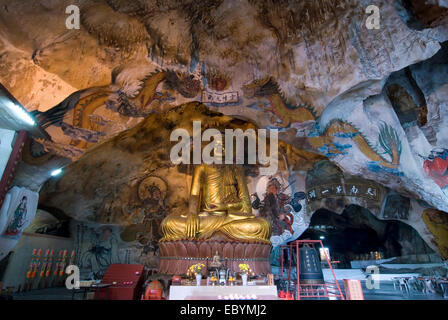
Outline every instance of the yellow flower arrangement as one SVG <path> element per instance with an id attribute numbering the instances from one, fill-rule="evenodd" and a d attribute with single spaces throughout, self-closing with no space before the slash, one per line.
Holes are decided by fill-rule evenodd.
<path id="1" fill-rule="evenodd" d="M 239 267 L 242 274 L 247 274 L 251 273 L 251 270 L 249 265 L 247 264 L 239 264 Z"/>
<path id="2" fill-rule="evenodd" d="M 206 267 L 205 266 L 204 264 L 198 263 L 189 267 L 188 272 L 187 270 L 187 275 L 192 275 L 201 274 L 202 272 L 202 268 Z"/>

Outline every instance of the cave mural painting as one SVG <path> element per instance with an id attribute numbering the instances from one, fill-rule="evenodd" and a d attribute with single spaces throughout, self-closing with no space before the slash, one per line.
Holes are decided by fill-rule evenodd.
<path id="1" fill-rule="evenodd" d="M 21 188 L 14 185 L 8 192 L 0 208 L 0 260 L 2 259 L 14 248 L 21 237 L 23 232 L 33 220 L 36 214 L 39 197 L 38 193 L 31 191 L 26 188 Z"/>
<path id="2" fill-rule="evenodd" d="M 257 181 L 256 192 L 251 195 L 253 199 L 251 204 L 253 209 L 258 210 L 258 216 L 265 218 L 270 222 L 272 229 L 272 234 L 271 241 L 274 246 L 281 244 L 285 244 L 287 241 L 291 241 L 298 237 L 304 230 L 303 228 L 305 224 L 302 213 L 299 212 L 302 210 L 301 200 L 305 199 L 305 192 L 296 192 L 291 196 L 292 191 L 291 184 L 281 183 L 281 177 L 271 176 L 263 176 Z"/>
<path id="3" fill-rule="evenodd" d="M 271 112 L 281 121 L 276 123 L 276 126 L 282 128 L 287 128 L 294 123 L 300 123 L 308 121 L 316 121 L 316 115 L 312 107 L 303 104 L 303 105 L 294 106 L 287 102 L 276 81 L 271 77 L 267 77 L 262 79 L 257 79 L 250 83 L 243 86 L 242 90 L 246 98 L 265 98 L 270 102 L 269 107 L 265 107 L 266 110 Z"/>
<path id="4" fill-rule="evenodd" d="M 230 75 L 215 68 L 209 68 L 206 73 L 205 71 L 205 76 L 207 83 L 208 87 L 212 90 L 217 91 L 223 91 L 228 89 L 231 83 L 231 77 Z"/>
<path id="5" fill-rule="evenodd" d="M 448 243 L 448 0 L 361 1 L 357 0 L 282 1 L 228 0 L 194 1 L 107 0 L 81 1 L 34 0 L 0 2 L 0 127 L 28 131 L 26 144 L 16 143 L 4 160 L 13 163 L 16 170 L 4 178 L 0 198 L 0 273 L 2 282 L 15 299 L 44 298 L 63 282 L 42 279 L 37 287 L 46 291 L 31 293 L 26 268 L 34 258 L 42 258 L 39 266 L 58 266 L 51 253 L 77 252 L 69 259 L 85 286 L 92 279 L 118 284 L 82 299 L 96 298 L 117 299 L 172 299 L 345 299 L 338 280 L 365 279 L 371 264 L 381 269 L 381 280 L 394 280 L 376 292 L 366 292 L 365 299 L 447 299 Z M 317 266 L 316 278 L 305 276 L 308 249 L 305 244 L 299 256 L 286 248 L 297 240 L 318 240 L 333 261 Z M 117 279 L 103 277 L 112 264 L 123 264 Z M 202 284 L 188 271 L 192 264 L 202 264 Z M 126 275 L 126 264 L 143 264 L 138 273 Z M 12 147 L 1 135 L 0 147 Z M 232 296 L 224 296 L 221 289 L 232 290 Z M 215 277 L 224 288 L 203 286 L 216 284 Z M 200 309 L 187 308 L 190 314 L 198 313 Z M 30 115 L 35 124 L 24 124 Z M 247 287 L 238 285 L 247 276 Z M 46 250 L 53 243 L 63 247 Z"/>
<path id="6" fill-rule="evenodd" d="M 228 74 L 223 72 L 216 68 L 210 68 L 205 72 L 205 63 L 202 72 L 202 78 L 204 90 L 202 92 L 201 101 L 205 104 L 218 107 L 227 106 L 235 106 L 241 103 L 239 92 L 235 90 L 228 90 L 231 84 L 231 76 Z"/>
<path id="7" fill-rule="evenodd" d="M 430 208 L 424 210 L 422 216 L 423 220 L 431 233 L 434 237 L 433 241 L 438 247 L 440 251 L 441 255 L 444 260 L 448 258 L 448 215 L 444 212 L 434 209 Z"/>
<path id="8" fill-rule="evenodd" d="M 256 198 L 252 203 L 252 208 L 259 210 L 259 214 L 260 216 L 269 220 L 272 227 L 272 234 L 277 235 L 282 234 L 284 230 L 288 230 L 292 235 L 293 231 L 292 229 L 293 217 L 290 211 L 291 211 L 291 207 L 286 207 L 290 199 L 288 194 L 284 193 L 284 189 L 280 182 L 275 178 L 270 178 L 266 188 L 266 194 L 265 192 L 262 202 L 256 192 L 252 196 Z"/>
<path id="9" fill-rule="evenodd" d="M 121 263 L 118 254 L 118 232 L 116 227 L 108 226 L 99 226 L 101 227 L 89 226 L 82 223 L 77 226 L 76 240 L 78 253 L 77 251 L 79 267 L 85 272 L 91 276 L 97 278 L 102 276 L 109 266 L 110 264 Z"/>
<path id="10" fill-rule="evenodd" d="M 157 244 L 161 237 L 160 224 L 167 214 L 168 208 L 165 202 L 167 191 L 167 185 L 165 181 L 159 177 L 151 176 L 142 180 L 138 187 L 138 197 L 141 203 L 136 210 L 132 210 L 132 218 L 127 220 L 134 222 L 124 229 L 120 236 L 123 241 L 131 242 L 137 240 L 140 246 L 157 248 Z"/>
<path id="11" fill-rule="evenodd" d="M 114 224 L 118 223 L 124 226 L 119 232 L 117 231 L 115 235 L 119 241 L 121 247 L 126 251 L 125 258 L 126 260 L 138 262 L 153 270 L 157 269 L 158 261 L 158 242 L 161 237 L 160 225 L 170 208 L 166 202 L 167 191 L 168 187 L 166 181 L 159 177 L 151 175 L 143 178 L 136 184 L 130 183 L 125 184 L 114 194 L 106 199 L 102 208 L 100 220 L 103 223 L 107 223 Z"/>
<path id="12" fill-rule="evenodd" d="M 314 149 L 328 157 L 348 154 L 348 148 L 349 150 L 354 142 L 360 150 L 370 161 L 367 166 L 375 172 L 383 170 L 399 175 L 398 168 L 400 160 L 402 146 L 396 130 L 389 124 L 383 123 L 380 128 L 378 137 L 379 143 L 384 152 L 379 152 L 369 141 L 354 124 L 341 119 L 333 119 L 322 130 L 317 123 L 319 119 L 313 107 L 302 104 L 294 106 L 287 102 L 276 81 L 271 76 L 263 79 L 258 79 L 250 83 L 243 86 L 242 89 L 246 98 L 266 98 L 269 103 L 267 107 L 264 103 L 258 105 L 272 113 L 281 121 L 274 124 L 281 129 L 286 129 L 292 127 L 297 128 L 297 134 L 300 135 L 306 132 L 307 139 Z M 350 139 L 345 143 L 340 142 L 346 139 Z M 388 155 L 389 159 L 385 158 L 382 154 Z"/>
<path id="13" fill-rule="evenodd" d="M 376 149 L 367 144 L 365 147 L 364 145 L 365 151 L 362 152 L 371 160 L 368 164 L 369 169 L 374 172 L 379 172 L 383 171 L 397 175 L 404 175 L 398 169 L 400 163 L 400 159 L 402 151 L 402 145 L 397 132 L 392 126 L 385 123 L 381 125 L 378 139 L 380 145 L 384 151 L 383 155 L 384 154 L 388 155 L 389 160 L 382 156 L 380 152 L 374 150 Z"/>
<path id="14" fill-rule="evenodd" d="M 27 212 L 27 197 L 23 196 L 20 202 L 20 203 L 15 210 L 11 220 L 8 225 L 4 233 L 4 236 L 15 236 L 19 235 L 19 232 L 20 234 L 24 225 L 25 225 Z"/>
<path id="15" fill-rule="evenodd" d="M 189 74 L 167 70 L 158 70 L 151 73 L 140 81 L 137 89 L 129 84 L 126 88 L 123 84 L 117 83 L 117 71 L 113 70 L 112 82 L 109 86 L 94 87 L 78 91 L 72 94 L 59 104 L 44 112 L 34 111 L 33 113 L 41 126 L 48 131 L 52 127 L 57 127 L 61 129 L 64 135 L 71 140 L 67 143 L 51 139 L 47 140 L 41 139 L 36 140 L 46 152 L 31 152 L 31 148 L 26 148 L 24 159 L 31 164 L 37 164 L 40 158 L 44 157 L 48 158 L 47 152 L 50 152 L 73 160 L 79 158 L 87 147 L 115 133 L 127 129 L 127 123 L 116 123 L 117 115 L 123 117 L 127 120 L 134 118 L 142 118 L 155 111 L 151 106 L 154 101 L 161 103 L 174 100 L 170 93 L 178 93 L 187 98 L 194 98 L 200 91 L 200 81 Z M 94 113 L 103 110 L 103 114 L 108 114 L 107 110 L 115 112 L 116 117 L 112 116 L 111 119 L 105 119 L 102 115 Z M 158 91 L 159 86 L 162 82 L 165 84 L 163 92 Z"/>
<path id="16" fill-rule="evenodd" d="M 428 157 L 424 159 L 423 167 L 425 172 L 438 186 L 446 191 L 448 188 L 448 149 L 442 148 L 436 148 L 431 151 Z"/>
<path id="17" fill-rule="evenodd" d="M 395 129 L 391 126 L 385 123 L 381 124 L 378 140 L 379 144 L 385 152 L 379 152 L 364 135 L 352 124 L 339 119 L 334 119 L 329 123 L 321 136 L 308 138 L 312 145 L 321 152 L 326 150 L 325 154 L 330 157 L 340 154 L 348 154 L 342 150 L 349 148 L 352 143 L 342 144 L 335 141 L 336 138 L 349 139 L 356 144 L 360 151 L 370 160 L 367 164 L 368 168 L 375 172 L 384 171 L 400 175 L 398 170 L 402 148 L 401 142 Z M 383 156 L 382 154 L 388 155 L 389 159 Z"/>
<path id="18" fill-rule="evenodd" d="M 407 220 L 409 216 L 410 204 L 410 199 L 399 194 L 395 193 L 389 193 L 386 199 L 383 214 L 383 219 L 396 219 Z"/>

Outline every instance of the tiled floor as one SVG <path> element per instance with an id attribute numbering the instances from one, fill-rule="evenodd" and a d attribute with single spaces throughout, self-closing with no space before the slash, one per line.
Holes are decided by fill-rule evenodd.
<path id="1" fill-rule="evenodd" d="M 403 293 L 399 290 L 394 290 L 393 284 L 388 281 L 381 281 L 379 289 L 372 289 L 370 290 L 365 287 L 365 281 L 362 281 L 362 284 L 365 300 L 443 300 L 442 295 L 438 293 L 434 294 L 424 294 L 420 292 L 412 291 L 409 293 Z M 49 289 L 35 290 L 18 294 L 14 294 L 13 298 L 16 300 L 72 300 L 72 291 L 62 288 L 47 288 Z M 74 296 L 74 300 L 82 300 L 84 294 L 80 293 Z M 342 281 L 340 283 L 341 289 L 344 290 Z"/>
<path id="2" fill-rule="evenodd" d="M 419 291 L 413 290 L 409 292 L 403 292 L 399 289 L 394 289 L 393 283 L 390 281 L 380 281 L 380 289 L 366 289 L 366 281 L 361 281 L 364 298 L 366 300 L 448 300 L 443 298 L 442 293 L 425 294 Z M 344 294 L 345 291 L 344 286 L 342 281 L 338 281 L 341 289 Z M 316 300 L 330 300 L 327 298 L 321 298 L 319 299 L 313 299 Z M 308 300 L 307 298 L 303 298 L 303 300 Z"/>
<path id="3" fill-rule="evenodd" d="M 380 281 L 380 289 L 372 289 L 370 290 L 365 287 L 365 281 L 362 283 L 365 300 L 448 300 L 443 298 L 441 292 L 432 294 L 430 293 L 426 294 L 411 289 L 409 293 L 403 292 L 397 288 L 397 290 L 394 289 L 392 282 L 388 281 Z"/>
<path id="4" fill-rule="evenodd" d="M 13 297 L 14 300 L 72 300 L 72 291 L 65 288 L 45 288 L 47 289 L 34 290 L 26 292 L 18 293 L 14 294 Z M 83 293 L 73 295 L 73 300 L 83 300 Z"/>

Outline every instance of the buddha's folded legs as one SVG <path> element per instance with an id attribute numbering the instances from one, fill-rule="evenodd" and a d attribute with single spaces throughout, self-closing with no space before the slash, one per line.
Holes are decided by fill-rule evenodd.
<path id="1" fill-rule="evenodd" d="M 270 226 L 269 222 L 261 218 L 255 217 L 252 218 L 237 220 L 231 222 L 223 225 L 219 230 L 231 238 L 238 240 L 245 241 L 260 241 L 264 242 L 269 243 L 270 233 Z"/>
<path id="2" fill-rule="evenodd" d="M 162 232 L 164 236 L 160 241 L 178 240 L 187 239 L 186 227 L 187 221 L 187 217 L 177 216 L 167 216 L 163 221 L 161 226 Z M 207 216 L 199 216 L 199 238 L 203 238 L 203 236 L 209 235 L 211 236 L 215 231 L 219 230 L 224 223 L 225 223 L 226 217 L 221 215 L 218 216 L 211 215 Z"/>
<path id="3" fill-rule="evenodd" d="M 177 216 L 171 215 L 173 216 L 168 216 L 163 220 L 161 225 L 161 229 L 163 236 L 160 241 L 164 241 L 177 240 L 186 239 L 186 218 L 181 216 Z"/>
<path id="4" fill-rule="evenodd" d="M 200 216 L 199 231 L 198 239 L 204 240 L 212 237 L 214 233 L 221 232 L 231 239 L 246 241 L 261 241 L 269 243 L 270 231 L 270 226 L 268 222 L 262 218 L 252 217 L 246 219 L 232 220 L 229 221 L 228 217 L 221 215 L 211 215 L 207 216 Z M 186 230 L 186 224 L 187 218 L 180 216 L 168 216 L 162 223 L 161 227 L 164 237 L 160 240 L 163 241 L 178 240 L 187 239 Z"/>

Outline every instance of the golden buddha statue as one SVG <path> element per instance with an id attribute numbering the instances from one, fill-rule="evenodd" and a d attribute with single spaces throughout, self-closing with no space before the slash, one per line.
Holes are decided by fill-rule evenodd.
<path id="1" fill-rule="evenodd" d="M 220 236 L 225 239 L 249 242 L 258 242 L 269 243 L 271 228 L 268 221 L 253 214 L 247 185 L 242 165 L 226 164 L 201 164 L 196 166 L 193 175 L 188 212 L 182 215 L 168 216 L 162 221 L 161 228 L 163 236 L 160 241 L 185 240 L 205 240 Z"/>

